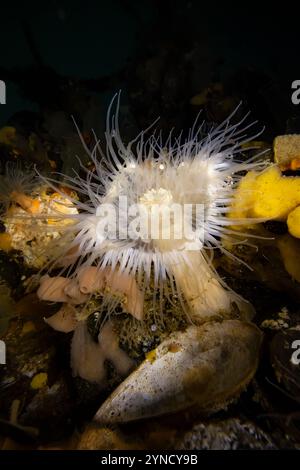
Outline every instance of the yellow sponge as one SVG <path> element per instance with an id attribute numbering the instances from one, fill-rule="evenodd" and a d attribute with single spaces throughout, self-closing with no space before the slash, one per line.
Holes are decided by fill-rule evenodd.
<path id="1" fill-rule="evenodd" d="M 298 207 L 289 213 L 287 220 L 287 224 L 290 234 L 297 238 L 300 238 L 300 206 L 298 206 Z"/>
<path id="2" fill-rule="evenodd" d="M 300 205 L 300 177 L 287 176 L 283 176 L 279 168 L 275 165 L 260 173 L 254 172 L 249 172 L 241 181 L 236 191 L 235 196 L 230 215 L 230 218 L 243 218 L 248 217 L 270 219 L 282 221 L 286 220 L 290 212 Z"/>

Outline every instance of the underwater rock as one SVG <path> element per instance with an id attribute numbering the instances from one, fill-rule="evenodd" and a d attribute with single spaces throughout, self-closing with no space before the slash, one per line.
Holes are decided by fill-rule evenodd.
<path id="1" fill-rule="evenodd" d="M 71 431 L 74 425 L 71 416 L 74 409 L 74 404 L 70 398 L 70 392 L 67 381 L 62 377 L 49 386 L 46 384 L 39 389 L 34 395 L 19 418 L 19 423 L 23 425 L 28 425 L 36 427 L 39 431 L 40 438 L 43 440 L 50 440 L 63 438 Z"/>
<path id="2" fill-rule="evenodd" d="M 146 359 L 112 394 L 99 409 L 94 419 L 99 424 L 125 422 L 174 412 L 194 406 L 198 413 L 213 411 L 224 408 L 227 403 L 238 395 L 250 381 L 254 374 L 257 366 L 262 335 L 259 329 L 255 325 L 235 320 L 228 320 L 221 323 L 215 322 L 207 323 L 199 327 L 195 326 L 189 326 L 186 331 L 173 333 L 154 350 L 147 355 Z"/>
<path id="3" fill-rule="evenodd" d="M 169 416 L 159 417 L 139 422 L 116 425 L 112 429 L 93 422 L 87 424 L 83 432 L 78 437 L 77 450 L 104 450 L 113 449 L 117 450 L 142 449 L 147 450 L 151 449 L 158 450 L 237 450 L 276 450 L 278 445 L 278 437 L 265 430 L 253 421 L 246 418 L 231 417 L 199 421 L 193 413 L 182 412 Z M 286 439 L 282 441 L 284 447 L 291 447 Z"/>
<path id="4" fill-rule="evenodd" d="M 118 430 L 114 429 L 114 430 L 104 427 L 100 427 L 94 423 L 90 423 L 86 428 L 80 437 L 76 450 L 132 450 L 142 449 L 145 447 L 139 442 L 138 438 L 131 439 L 131 440 Z"/>
<path id="5" fill-rule="evenodd" d="M 260 369 L 257 375 L 257 380 L 254 381 L 255 396 L 255 400 L 262 408 L 264 413 L 259 413 L 259 422 L 264 424 L 264 428 L 268 429 L 279 448 L 292 449 L 300 449 L 300 424 L 299 401 L 300 383 L 299 378 L 300 342 L 299 311 L 295 310 L 289 313 L 290 322 L 293 326 L 287 329 L 282 329 L 274 334 L 273 330 L 265 333 L 267 347 L 265 360 L 261 360 Z"/>
<path id="6" fill-rule="evenodd" d="M 300 250 L 300 242 L 289 234 L 277 234 L 266 229 L 261 226 L 255 228 L 252 233 L 255 237 L 250 245 L 240 246 L 234 245 L 228 246 L 228 250 L 237 258 L 242 262 L 239 263 L 227 256 L 223 255 L 217 260 L 218 264 L 224 271 L 235 279 L 227 280 L 232 289 L 244 296 L 254 305 L 255 309 L 261 311 L 261 303 L 256 296 L 255 292 L 251 293 L 253 282 L 260 285 L 263 290 L 271 289 L 276 297 L 279 294 L 298 301 L 300 297 L 300 284 L 294 280 L 300 279 L 299 262 Z M 244 280 L 241 285 L 240 279 Z"/>
<path id="7" fill-rule="evenodd" d="M 296 403 L 300 404 L 300 378 L 299 374 L 300 352 L 300 330 L 298 325 L 298 327 L 278 332 L 274 337 L 271 343 L 270 350 L 271 362 L 277 379 L 280 385 Z"/>
<path id="8" fill-rule="evenodd" d="M 294 238 L 288 234 L 285 235 L 277 239 L 277 245 L 279 249 L 285 269 L 289 274 L 293 280 L 300 282 L 300 240 Z"/>
<path id="9" fill-rule="evenodd" d="M 41 139 L 36 133 L 32 132 L 26 137 L 14 127 L 10 126 L 6 126 L 0 129 L 0 144 L 5 145 L 10 152 L 14 155 L 20 157 L 24 160 L 30 161 L 35 164 L 38 164 L 39 166 L 49 170 L 50 166 L 47 152 L 45 144 Z"/>
<path id="10" fill-rule="evenodd" d="M 175 448 L 181 450 L 258 450 L 276 450 L 277 448 L 271 437 L 251 421 L 245 421 L 235 418 L 213 422 L 202 422 L 194 425 L 192 429 L 186 432 L 176 443 Z"/>
<path id="11" fill-rule="evenodd" d="M 7 284 L 3 281 L 1 279 L 0 284 L 0 336 L 1 338 L 3 334 L 8 326 L 9 322 L 9 320 L 12 316 L 14 313 L 15 307 L 15 303 L 11 296 L 11 290 Z"/>
<path id="12" fill-rule="evenodd" d="M 0 251 L 0 277 L 1 281 L 6 283 L 8 287 L 12 288 L 16 288 L 20 284 L 22 275 L 22 268 L 18 262 L 7 254 Z"/>
<path id="13" fill-rule="evenodd" d="M 63 342 L 65 335 L 59 335 L 49 328 L 43 320 L 43 315 L 53 312 L 53 306 L 48 307 L 38 302 L 35 296 L 29 295 L 29 299 L 23 298 L 20 302 L 16 303 L 14 315 L 10 320 L 8 329 L 2 337 L 6 345 L 6 364 L 1 366 L 1 374 L 0 395 L 1 407 L 0 418 L 8 422 L 12 406 L 17 401 L 21 402 L 16 425 L 28 428 L 32 427 L 36 428 L 40 438 L 52 439 L 61 437 L 70 431 L 72 416 L 71 409 L 75 406 L 69 382 L 68 358 L 63 356 L 66 346 Z"/>

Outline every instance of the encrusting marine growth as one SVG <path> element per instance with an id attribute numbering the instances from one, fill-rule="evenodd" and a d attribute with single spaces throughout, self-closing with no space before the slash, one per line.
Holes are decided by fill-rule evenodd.
<path id="1" fill-rule="evenodd" d="M 1 218 L 4 224 L 6 231 L 0 234 L 0 250 L 9 251 L 13 249 L 21 251 L 25 262 L 30 267 L 42 269 L 49 259 L 49 254 L 53 246 L 53 240 L 60 237 L 61 233 L 62 225 L 70 223 L 70 220 L 59 221 L 52 219 L 51 216 L 56 216 L 59 210 L 60 217 L 64 212 L 73 213 L 77 213 L 76 207 L 67 207 L 68 201 L 63 194 L 54 193 L 49 194 L 43 183 L 37 176 L 33 169 L 24 169 L 18 163 L 10 162 L 6 164 L 4 174 L 0 176 L 0 198 Z"/>

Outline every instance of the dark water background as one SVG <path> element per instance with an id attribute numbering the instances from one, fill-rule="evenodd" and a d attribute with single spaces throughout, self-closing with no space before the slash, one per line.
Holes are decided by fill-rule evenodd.
<path id="1" fill-rule="evenodd" d="M 63 96 L 73 80 L 99 99 L 99 113 L 105 111 L 107 103 L 114 92 L 122 88 L 124 104 L 128 93 L 133 96 L 137 94 L 148 96 L 145 101 L 138 99 L 138 114 L 142 114 L 145 106 L 145 119 L 136 117 L 138 127 L 157 117 L 157 113 L 164 116 L 171 125 L 184 126 L 185 120 L 172 119 L 175 113 L 190 114 L 182 104 L 214 81 L 224 82 L 241 98 L 261 121 L 271 126 L 274 133 L 285 132 L 288 119 L 294 119 L 299 113 L 297 106 L 291 104 L 291 82 L 300 78 L 299 53 L 299 17 L 294 5 L 287 3 L 263 2 L 259 5 L 252 2 L 239 3 L 187 0 L 104 0 L 98 1 L 66 0 L 34 1 L 30 0 L 25 2 L 7 2 L 1 4 L 0 53 L 0 79 L 5 80 L 7 88 L 7 105 L 0 105 L 0 125 L 4 124 L 17 112 L 28 110 L 35 112 L 46 106 L 62 109 L 67 113 L 75 112 L 63 103 Z M 139 70 L 148 59 L 163 55 L 164 71 L 158 79 L 161 85 L 151 93 L 153 77 Z M 160 101 L 158 105 L 149 110 L 149 103 Z M 169 93 L 171 97 L 163 99 Z M 162 83 L 167 76 L 167 83 Z"/>

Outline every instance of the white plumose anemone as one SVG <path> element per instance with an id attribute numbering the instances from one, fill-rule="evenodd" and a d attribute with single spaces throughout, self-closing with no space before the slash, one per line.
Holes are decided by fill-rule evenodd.
<path id="1" fill-rule="evenodd" d="M 231 225 L 241 224 L 247 221 L 227 219 L 227 215 L 236 187 L 244 171 L 264 166 L 257 160 L 237 160 L 236 155 L 241 152 L 242 144 L 249 141 L 244 132 L 251 126 L 242 124 L 245 118 L 237 124 L 231 124 L 232 115 L 220 125 L 211 129 L 206 137 L 202 137 L 202 126 L 193 125 L 187 140 L 169 138 L 163 146 L 160 137 L 153 135 L 145 141 L 145 131 L 127 146 L 121 140 L 118 124 L 119 100 L 118 95 L 115 115 L 112 114 L 113 100 L 108 110 L 106 136 L 106 153 L 101 149 L 98 140 L 90 156 L 94 166 L 93 172 L 85 168 L 85 179 L 77 175 L 63 180 L 79 194 L 79 200 L 68 197 L 78 210 L 78 215 L 61 216 L 73 218 L 74 223 L 66 227 L 68 244 L 60 243 L 64 248 L 61 258 L 70 276 L 76 279 L 84 267 L 96 266 L 101 270 L 117 271 L 135 279 L 141 290 L 150 287 L 154 292 L 153 298 L 159 298 L 162 306 L 163 296 L 177 296 L 192 319 L 202 321 L 215 316 L 229 315 L 234 303 L 240 307 L 244 302 L 225 285 L 212 266 L 213 251 L 215 247 L 224 250 L 220 241 L 232 237 Z M 141 231 L 139 237 L 132 237 L 128 229 L 132 221 L 121 203 L 126 197 L 127 209 L 133 205 L 142 205 L 144 217 L 151 227 L 151 211 L 167 212 L 175 205 L 193 207 L 191 218 L 176 219 L 171 216 L 171 238 L 165 236 L 162 216 L 156 238 Z M 116 233 L 103 236 L 103 224 L 105 217 L 103 209 L 108 203 L 114 208 L 119 220 Z M 180 236 L 173 236 L 188 223 L 189 238 L 184 231 Z M 202 217 L 195 217 L 195 206 L 203 207 Z M 55 180 L 48 180 L 48 184 L 55 184 Z"/>

